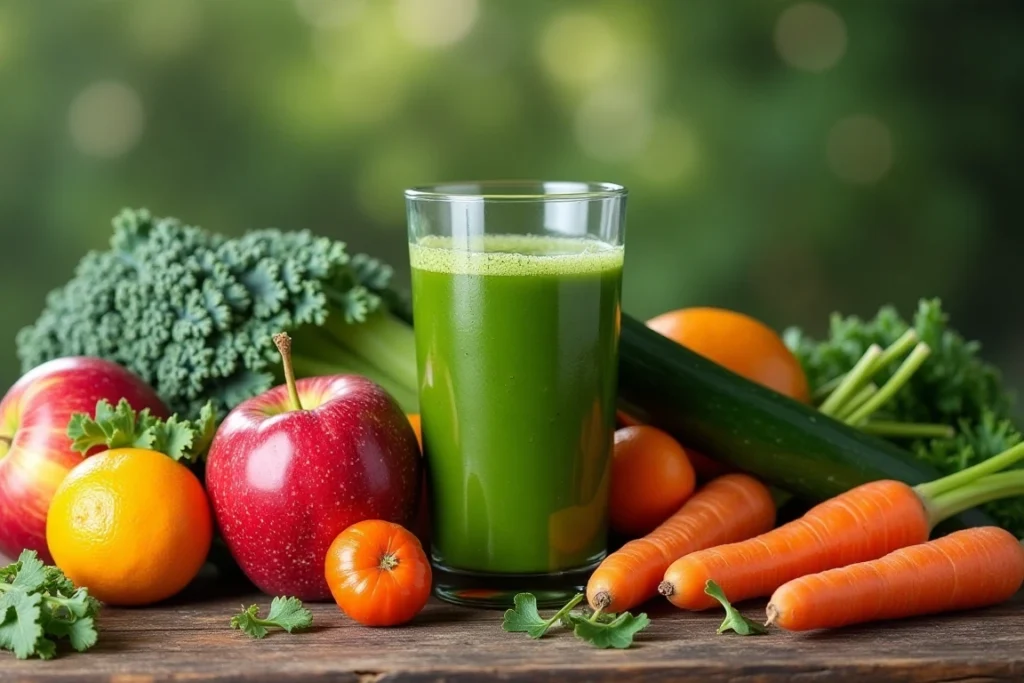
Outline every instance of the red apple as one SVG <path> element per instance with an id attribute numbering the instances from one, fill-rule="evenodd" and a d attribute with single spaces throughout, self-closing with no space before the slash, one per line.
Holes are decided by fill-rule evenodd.
<path id="1" fill-rule="evenodd" d="M 379 519 L 408 525 L 415 513 L 420 481 L 420 458 L 415 434 L 397 403 L 377 384 L 361 376 L 345 375 L 302 379 L 295 384 L 286 361 L 288 383 L 235 407 L 219 428 L 207 457 L 206 480 L 211 502 L 221 533 L 240 568 L 258 588 L 268 594 L 296 596 L 304 600 L 330 600 L 324 569 L 327 550 L 338 534 L 349 526 L 365 519 Z"/>
<path id="2" fill-rule="evenodd" d="M 0 554 L 14 558 L 24 549 L 36 550 L 47 562 L 51 561 L 45 538 L 46 515 L 54 492 L 69 470 L 86 456 L 71 450 L 66 431 L 71 415 L 76 412 L 93 413 L 99 400 L 105 399 L 115 405 L 123 397 L 138 411 L 148 407 L 155 416 L 167 417 L 167 409 L 149 386 L 120 365 L 96 358 L 74 357 L 50 361 L 25 374 L 7 393 L 0 404 Z"/>

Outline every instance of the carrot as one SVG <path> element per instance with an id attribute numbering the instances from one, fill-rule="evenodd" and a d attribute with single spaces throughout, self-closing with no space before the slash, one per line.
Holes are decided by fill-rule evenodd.
<path id="1" fill-rule="evenodd" d="M 607 557 L 593 573 L 587 585 L 587 600 L 595 610 L 618 612 L 630 609 L 657 594 L 658 584 L 668 566 L 673 560 L 696 550 L 731 541 L 747 538 L 772 528 L 775 517 L 775 508 L 769 491 L 763 484 L 749 476 L 739 473 L 726 475 L 711 481 L 688 500 L 667 520 L 646 536 L 629 542 Z"/>
<path id="2" fill-rule="evenodd" d="M 813 508 L 803 517 L 752 539 L 694 552 L 675 561 L 668 568 L 658 590 L 678 607 L 696 610 L 712 607 L 716 602 L 703 592 L 708 579 L 716 582 L 732 602 L 768 595 L 787 582 L 805 575 L 879 558 L 897 549 L 926 542 L 931 529 L 941 521 L 971 507 L 999 498 L 1024 494 L 1024 471 L 998 472 L 1024 458 L 1024 444 L 1019 444 L 1001 454 L 952 475 L 914 487 L 896 481 L 882 480 L 859 486 Z"/>
<path id="3" fill-rule="evenodd" d="M 934 541 L 899 549 L 879 559 L 808 575 L 788 582 L 775 591 L 766 610 L 768 622 L 790 631 L 801 631 L 980 607 L 1005 601 L 1015 594 L 1024 582 L 1024 549 L 1013 535 L 999 527 L 980 527 L 956 532 Z"/>

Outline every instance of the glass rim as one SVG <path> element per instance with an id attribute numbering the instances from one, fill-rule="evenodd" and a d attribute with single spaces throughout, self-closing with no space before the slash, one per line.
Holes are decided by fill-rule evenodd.
<path id="1" fill-rule="evenodd" d="M 510 180 L 489 180 L 485 181 L 458 181 L 411 187 L 403 192 L 408 200 L 449 202 L 484 201 L 491 202 L 519 202 L 584 201 L 624 197 L 629 193 L 623 185 L 607 182 L 578 181 Z"/>

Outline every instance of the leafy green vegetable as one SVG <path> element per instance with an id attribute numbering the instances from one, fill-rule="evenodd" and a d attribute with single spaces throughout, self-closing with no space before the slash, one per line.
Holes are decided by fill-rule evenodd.
<path id="1" fill-rule="evenodd" d="M 611 615 L 611 621 L 594 620 L 579 616 L 570 616 L 574 626 L 574 632 L 577 637 L 599 648 L 610 648 L 625 649 L 630 647 L 636 634 L 646 628 L 651 622 L 645 613 L 635 616 L 627 612 L 616 615 Z"/>
<path id="2" fill-rule="evenodd" d="M 218 415 L 280 382 L 279 356 L 270 337 L 285 330 L 295 339 L 294 365 L 299 376 L 353 372 L 368 376 L 383 385 L 408 411 L 416 406 L 416 369 L 412 329 L 387 312 L 405 308 L 403 298 L 390 288 L 391 268 L 365 255 L 349 256 L 343 243 L 301 232 L 258 230 L 233 240 L 183 223 L 175 218 L 157 218 L 145 210 L 124 210 L 116 217 L 109 250 L 92 252 L 83 257 L 70 281 L 50 294 L 37 321 L 17 334 L 18 354 L 25 371 L 53 358 L 78 355 L 97 356 L 120 363 L 148 382 L 175 413 L 195 419 L 208 400 Z"/>
<path id="3" fill-rule="evenodd" d="M 584 596 L 579 593 L 554 615 L 546 620 L 541 617 L 538 610 L 535 595 L 528 593 L 519 593 L 514 598 L 514 608 L 507 610 L 504 615 L 503 622 L 503 629 L 508 632 L 526 632 L 531 638 L 538 639 L 545 635 L 552 625 L 559 621 L 570 612 L 570 610 L 582 601 Z"/>
<path id="4" fill-rule="evenodd" d="M 817 342 L 795 327 L 784 333 L 787 344 L 801 361 L 814 391 L 850 370 L 872 344 L 887 347 L 893 344 L 913 326 L 920 340 L 929 346 L 932 352 L 928 360 L 886 407 L 902 421 L 955 424 L 961 418 L 976 420 L 989 410 L 998 417 L 1008 417 L 1011 406 L 1011 395 L 1003 388 L 999 370 L 979 357 L 980 343 L 967 340 L 948 327 L 948 318 L 938 299 L 921 301 L 911 324 L 905 321 L 892 306 L 882 307 L 874 319 L 865 321 L 857 317 L 832 314 L 828 340 Z M 891 362 L 881 376 L 883 382 L 895 370 L 897 363 Z"/>
<path id="5" fill-rule="evenodd" d="M 232 618 L 230 624 L 231 628 L 239 629 L 251 637 L 257 639 L 263 639 L 267 634 L 269 628 L 276 627 L 290 633 L 298 629 L 305 629 L 312 625 L 313 617 L 312 613 L 304 607 L 301 601 L 293 597 L 275 597 L 272 601 L 269 613 L 266 618 L 259 618 L 259 605 L 252 605 Z"/>
<path id="6" fill-rule="evenodd" d="M 725 618 L 718 629 L 719 634 L 731 630 L 740 635 L 746 636 L 755 635 L 764 635 L 768 633 L 767 628 L 745 617 L 731 605 L 724 592 L 713 580 L 708 580 L 705 587 L 705 593 L 719 602 L 726 612 Z"/>
<path id="7" fill-rule="evenodd" d="M 136 413 L 125 399 L 121 399 L 116 408 L 104 399 L 97 403 L 94 417 L 84 413 L 74 413 L 70 419 L 67 431 L 74 450 L 85 453 L 93 448 L 101 446 L 108 448 L 146 448 L 166 454 L 176 461 L 184 460 L 193 464 L 203 458 L 208 450 L 216 429 L 216 419 L 210 402 L 202 407 L 198 419 L 194 421 L 179 419 L 176 414 L 164 420 L 151 415 L 148 408 Z"/>
<path id="8" fill-rule="evenodd" d="M 34 551 L 24 551 L 16 562 L 0 569 L 0 649 L 11 650 L 19 660 L 35 656 L 45 660 L 56 656 L 58 641 L 65 638 L 76 651 L 84 651 L 94 646 L 98 638 L 94 622 L 101 604 L 90 596 L 85 588 L 77 589 L 57 567 L 45 566 Z"/>
<path id="9" fill-rule="evenodd" d="M 646 614 L 635 616 L 628 613 L 614 614 L 604 614 L 599 611 L 589 615 L 573 610 L 584 598 L 584 594 L 577 594 L 564 606 L 547 620 L 538 613 L 536 597 L 528 592 L 514 596 L 514 608 L 505 611 L 502 628 L 508 632 L 524 632 L 534 639 L 542 638 L 556 623 L 571 629 L 578 638 L 598 648 L 629 648 L 636 633 L 648 627 L 650 621 Z"/>
<path id="10" fill-rule="evenodd" d="M 951 327 L 939 300 L 921 300 L 912 322 L 905 321 L 892 306 L 883 307 L 873 319 L 865 321 L 857 317 L 832 314 L 828 339 L 818 342 L 794 327 L 785 332 L 785 341 L 800 359 L 813 390 L 820 395 L 852 369 L 871 344 L 887 347 L 913 328 L 919 339 L 930 347 L 931 355 L 910 379 L 876 415 L 881 419 L 908 425 L 926 423 L 951 425 L 958 428 L 954 438 L 890 438 L 908 447 L 918 459 L 931 465 L 944 474 L 954 473 L 1003 452 L 1021 440 L 1021 434 L 1011 421 L 1012 395 L 1005 389 L 998 368 L 980 358 L 980 343 L 966 340 Z M 998 523 L 1020 537 L 1024 534 L 1024 498 L 1008 498 L 982 507 Z M 897 368 L 894 361 L 880 371 L 877 380 L 886 381 Z"/>

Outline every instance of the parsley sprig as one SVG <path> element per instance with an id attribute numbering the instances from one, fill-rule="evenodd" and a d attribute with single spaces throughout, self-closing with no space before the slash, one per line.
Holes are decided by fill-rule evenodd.
<path id="1" fill-rule="evenodd" d="M 735 608 L 731 604 L 721 587 L 712 580 L 707 580 L 705 587 L 705 593 L 719 602 L 725 610 L 726 616 L 718 630 L 719 634 L 731 630 L 742 636 L 759 635 L 764 635 L 769 632 L 764 626 L 745 617 Z"/>
<path id="2" fill-rule="evenodd" d="M 81 652 L 90 648 L 98 641 L 95 620 L 101 604 L 89 595 L 86 588 L 76 588 L 58 568 L 44 565 L 34 551 L 24 551 L 16 562 L 0 569 L 0 649 L 11 651 L 19 660 L 35 656 L 45 660 L 56 656 L 58 640 L 67 640 L 74 649 Z"/>
<path id="3" fill-rule="evenodd" d="M 312 625 L 313 615 L 309 610 L 303 607 L 303 603 L 299 599 L 292 597 L 275 597 L 272 601 L 267 617 L 262 619 L 259 615 L 260 609 L 258 605 L 252 605 L 248 608 L 243 608 L 241 612 L 232 618 L 230 624 L 231 628 L 238 629 L 255 639 L 263 639 L 268 633 L 269 628 L 277 627 L 291 634 L 295 630 L 308 628 Z"/>
<path id="4" fill-rule="evenodd" d="M 564 606 L 548 619 L 543 618 L 538 611 L 536 597 L 528 592 L 514 596 L 514 608 L 505 611 L 502 628 L 508 632 L 524 632 L 532 638 L 539 639 L 557 624 L 571 629 L 578 638 L 598 648 L 608 648 L 625 649 L 631 646 L 635 635 L 647 627 L 651 622 L 645 613 L 635 616 L 627 612 L 615 614 L 598 611 L 588 614 L 573 609 L 584 599 L 584 594 L 577 594 Z"/>
<path id="5" fill-rule="evenodd" d="M 137 412 L 122 398 L 115 408 L 104 399 L 97 403 L 94 415 L 76 413 L 72 415 L 67 431 L 74 450 L 85 453 L 96 447 L 115 448 L 142 448 L 154 450 L 165 454 L 177 461 L 197 462 L 205 456 L 215 433 L 216 419 L 212 406 L 209 402 L 202 408 L 199 419 L 194 421 L 180 418 L 175 414 L 165 420 L 152 415 L 148 408 Z"/>

